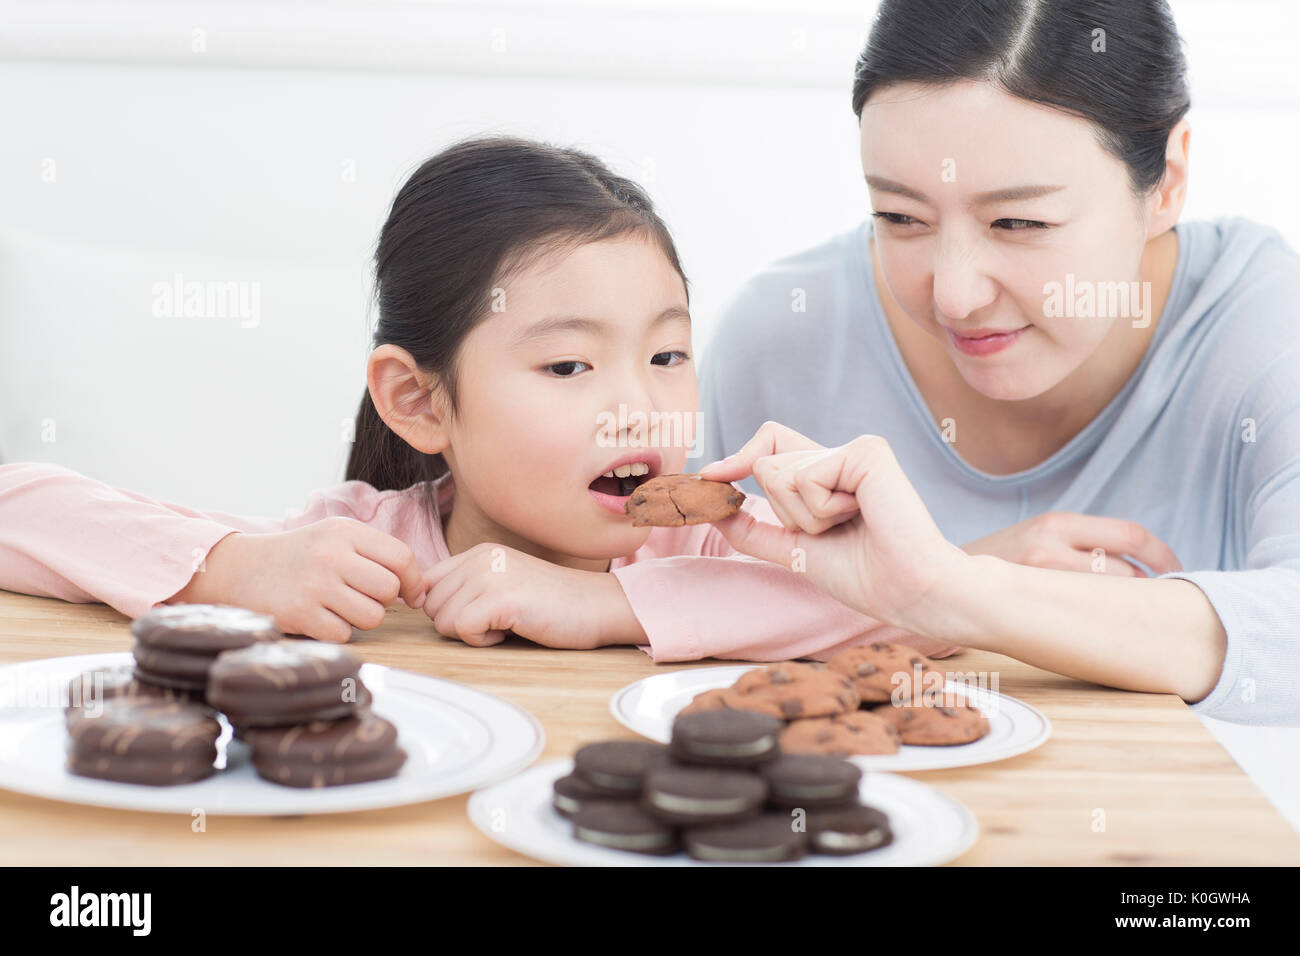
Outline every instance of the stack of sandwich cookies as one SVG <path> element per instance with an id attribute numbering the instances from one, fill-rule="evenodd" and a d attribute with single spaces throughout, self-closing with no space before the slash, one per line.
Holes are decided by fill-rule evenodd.
<path id="1" fill-rule="evenodd" d="M 207 692 L 209 702 L 227 715 L 232 725 L 242 731 L 252 727 L 271 727 L 340 719 L 364 710 L 371 701 L 371 695 L 359 676 L 361 660 L 341 646 L 301 640 L 281 640 L 262 643 L 221 654 L 211 668 Z"/>
<path id="2" fill-rule="evenodd" d="M 244 608 L 224 605 L 179 604 L 158 606 L 132 622 L 131 631 L 136 640 L 134 655 L 136 663 L 135 675 L 140 681 L 158 686 L 201 694 L 205 689 L 209 669 L 220 653 L 282 638 L 273 617 Z"/>
<path id="3" fill-rule="evenodd" d="M 106 701 L 92 712 L 81 709 L 69 715 L 67 725 L 71 740 L 68 755 L 68 769 L 74 774 L 119 782 L 157 786 L 189 783 L 204 779 L 215 773 L 216 744 L 222 730 L 211 709 L 197 703 L 121 697 Z"/>
<path id="4" fill-rule="evenodd" d="M 369 710 L 372 696 L 360 677 L 361 659 L 341 646 L 306 641 L 284 640 L 264 643 L 221 654 L 210 670 L 207 699 L 227 716 L 237 736 L 251 747 L 251 765 L 265 780 L 293 787 L 328 787 L 386 779 L 397 774 L 408 756 L 398 744 L 396 726 Z"/>
<path id="5" fill-rule="evenodd" d="M 851 763 L 833 757 L 782 755 L 778 738 L 786 723 L 767 714 L 727 710 L 706 710 L 677 717 L 669 746 L 643 742 L 609 741 L 586 745 L 576 753 L 573 773 L 554 782 L 553 807 L 572 822 L 575 839 L 608 848 L 661 855 L 683 849 L 699 860 L 752 863 L 798 860 L 810 852 L 853 853 L 852 845 L 869 849 L 889 843 L 888 828 L 881 813 L 858 803 L 861 770 Z M 824 820 L 819 829 L 796 825 L 796 818 Z"/>

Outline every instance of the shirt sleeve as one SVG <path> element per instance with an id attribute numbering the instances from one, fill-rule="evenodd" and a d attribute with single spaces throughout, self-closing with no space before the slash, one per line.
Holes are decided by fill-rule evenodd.
<path id="1" fill-rule="evenodd" d="M 736 552 L 719 532 L 708 524 L 676 529 L 654 529 L 646 545 L 627 563 L 612 569 L 650 643 L 642 647 L 657 663 L 712 658 L 766 661 L 806 658 L 824 660 L 844 649 L 878 639 L 906 644 L 931 657 L 945 657 L 962 649 L 878 621 L 847 608 L 792 569 Z M 765 498 L 748 496 L 741 507 L 759 520 L 780 524 Z"/>
<path id="2" fill-rule="evenodd" d="M 1300 406 L 1295 383 L 1300 380 L 1300 352 L 1278 357 L 1244 407 L 1267 408 L 1269 413 L 1256 416 L 1254 441 L 1242 441 L 1236 468 L 1236 493 L 1229 512 L 1239 538 L 1237 549 L 1246 556 L 1244 569 L 1178 571 L 1159 576 L 1190 581 L 1203 591 L 1222 622 L 1228 642 L 1219 682 L 1204 699 L 1189 706 L 1200 715 L 1241 724 L 1300 726 L 1300 537 Z"/>
<path id="3" fill-rule="evenodd" d="M 243 516 L 213 511 L 204 512 L 111 486 L 59 465 L 44 463 L 0 464 L 0 588 L 77 603 L 103 602 L 134 619 L 183 589 L 219 540 L 234 532 L 267 533 L 294 529 L 335 514 L 357 517 L 364 515 L 371 498 L 378 494 L 370 485 L 354 481 L 313 493 L 304 511 L 281 518 Z"/>

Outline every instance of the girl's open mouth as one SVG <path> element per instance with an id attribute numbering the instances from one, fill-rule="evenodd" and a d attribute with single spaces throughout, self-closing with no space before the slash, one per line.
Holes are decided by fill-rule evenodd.
<path id="1" fill-rule="evenodd" d="M 624 514 L 626 501 L 636 488 L 657 474 L 659 470 L 657 462 L 640 460 L 628 462 L 613 467 L 608 471 L 591 481 L 588 488 L 594 499 L 604 508 L 618 514 Z"/>

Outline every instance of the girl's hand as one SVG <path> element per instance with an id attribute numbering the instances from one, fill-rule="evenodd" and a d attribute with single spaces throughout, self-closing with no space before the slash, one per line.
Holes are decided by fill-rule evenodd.
<path id="1" fill-rule="evenodd" d="M 752 473 L 784 527 L 761 523 L 744 512 L 714 524 L 735 549 L 775 563 L 802 568 L 812 582 L 845 605 L 888 624 L 915 631 L 908 623 L 946 575 L 958 574 L 970 557 L 944 538 L 883 438 L 866 434 L 840 447 L 827 449 L 785 426 L 767 421 L 738 453 L 700 470 L 703 477 L 724 481 L 738 481 Z"/>
<path id="2" fill-rule="evenodd" d="M 227 603 L 273 615 L 280 630 L 338 644 L 350 640 L 353 627 L 365 630 L 377 627 L 384 621 L 385 608 L 400 596 L 409 606 L 418 607 L 424 590 L 413 550 L 402 541 L 351 517 L 330 517 L 288 532 L 257 534 L 237 532 L 226 536 L 210 550 L 201 569 L 169 603 Z"/>
<path id="3" fill-rule="evenodd" d="M 617 642 L 615 629 L 605 625 L 621 612 L 625 619 L 632 614 L 615 575 L 567 568 L 495 543 L 481 543 L 426 570 L 422 579 L 428 590 L 422 607 L 440 634 L 479 647 L 500 643 L 508 631 L 544 646 L 572 649 L 588 649 Z"/>
<path id="4" fill-rule="evenodd" d="M 962 547 L 969 554 L 988 554 L 1019 564 L 1044 568 L 1109 574 L 1127 577 L 1149 577 L 1143 569 L 1118 555 L 1132 556 L 1159 574 L 1183 569 L 1170 547 L 1141 525 L 1133 521 L 1068 512 L 1047 512 L 1000 530 Z M 1094 558 L 1093 549 L 1101 549 L 1104 554 Z M 1098 557 L 1104 560 L 1099 568 L 1095 563 Z"/>

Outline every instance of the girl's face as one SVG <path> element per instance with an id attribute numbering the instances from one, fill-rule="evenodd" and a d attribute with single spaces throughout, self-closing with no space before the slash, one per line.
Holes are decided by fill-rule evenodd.
<path id="1" fill-rule="evenodd" d="M 1166 215 L 1150 216 L 1150 202 L 1139 203 L 1130 188 L 1126 166 L 1100 146 L 1088 121 L 1008 95 L 987 83 L 966 81 L 946 87 L 908 83 L 883 89 L 869 98 L 861 118 L 861 156 L 875 214 L 876 250 L 887 287 L 904 312 L 938 341 L 967 385 L 993 399 L 1012 400 L 1035 397 L 1070 376 L 1109 339 L 1106 349 L 1159 317 L 1143 315 L 1139 267 L 1146 241 L 1173 226 Z M 991 332 L 1015 334 L 978 343 L 971 339 Z M 1086 298 L 1091 287 L 1093 307 L 1089 316 Z"/>
<path id="2" fill-rule="evenodd" d="M 684 282 L 652 240 L 636 235 L 623 236 L 551 251 L 509 279 L 497 291 L 492 312 L 463 342 L 458 361 L 458 412 L 446 421 L 447 459 L 457 488 L 453 513 L 469 508 L 477 525 L 490 526 L 522 539 L 546 556 L 604 559 L 627 554 L 644 544 L 649 528 L 634 528 L 622 508 L 631 487 L 654 475 L 682 472 L 691 442 L 698 403 L 696 374 L 691 356 L 690 323 Z M 635 473 L 622 480 L 604 474 L 629 469 Z"/>

